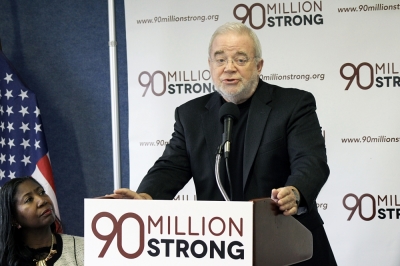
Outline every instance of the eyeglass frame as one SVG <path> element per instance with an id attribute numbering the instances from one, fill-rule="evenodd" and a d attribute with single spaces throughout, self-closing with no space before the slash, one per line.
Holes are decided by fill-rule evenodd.
<path id="1" fill-rule="evenodd" d="M 247 63 L 254 59 L 258 59 L 258 57 L 253 57 L 251 58 L 247 58 L 245 63 L 242 65 L 238 64 L 235 60 L 238 60 L 236 59 L 231 59 L 229 60 L 228 58 L 223 59 L 224 61 L 224 63 L 220 64 L 215 60 L 217 59 L 211 59 L 210 57 L 210 61 L 216 64 L 217 67 L 221 67 L 223 66 L 225 67 L 228 63 L 230 61 L 236 66 L 238 66 L 242 67 L 247 65 Z"/>

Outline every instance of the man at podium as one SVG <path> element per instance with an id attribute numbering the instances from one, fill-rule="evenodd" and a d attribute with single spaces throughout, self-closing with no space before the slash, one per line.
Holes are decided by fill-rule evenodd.
<path id="1" fill-rule="evenodd" d="M 325 143 L 316 113 L 316 103 L 312 93 L 292 88 L 284 88 L 264 82 L 259 78 L 263 65 L 261 46 L 258 38 L 252 30 L 243 24 L 235 22 L 222 25 L 214 32 L 209 45 L 209 67 L 216 92 L 192 100 L 176 108 L 174 130 L 172 137 L 163 154 L 148 172 L 135 192 L 125 188 L 116 190 L 111 196 L 117 198 L 150 199 L 171 199 L 193 178 L 198 200 L 218 201 L 223 200 L 246 201 L 257 198 L 271 197 L 285 216 L 291 215 L 311 231 L 313 238 L 313 257 L 297 265 L 337 265 L 323 226 L 323 222 L 317 210 L 316 199 L 329 175 L 326 153 Z M 223 148 L 225 162 L 215 169 L 216 152 Z M 226 103 L 234 103 L 228 108 L 224 107 Z M 217 173 L 221 184 L 214 179 Z"/>

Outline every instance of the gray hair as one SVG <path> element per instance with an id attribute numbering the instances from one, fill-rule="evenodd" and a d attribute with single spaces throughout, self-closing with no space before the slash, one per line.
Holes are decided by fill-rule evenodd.
<path id="1" fill-rule="evenodd" d="M 254 31 L 249 28 L 245 25 L 239 22 L 228 22 L 217 28 L 213 35 L 212 36 L 210 41 L 208 51 L 210 59 L 211 57 L 211 48 L 214 40 L 217 36 L 232 32 L 239 34 L 246 34 L 253 40 L 254 48 L 254 54 L 258 62 L 262 57 L 262 51 L 260 42 L 257 36 L 254 32 Z"/>

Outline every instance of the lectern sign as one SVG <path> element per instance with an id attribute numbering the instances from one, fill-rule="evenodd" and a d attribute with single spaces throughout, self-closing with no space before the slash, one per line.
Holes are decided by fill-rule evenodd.
<path id="1" fill-rule="evenodd" d="M 100 199 L 85 199 L 85 265 L 127 265 L 139 263 L 148 263 L 148 265 L 205 265 L 252 265 L 253 249 L 253 204 L 249 202 L 170 201 L 163 201 Z"/>

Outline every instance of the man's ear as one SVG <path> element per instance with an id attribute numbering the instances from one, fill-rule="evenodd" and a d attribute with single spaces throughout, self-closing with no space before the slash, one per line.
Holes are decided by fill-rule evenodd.
<path id="1" fill-rule="evenodd" d="M 261 60 L 257 63 L 257 68 L 258 74 L 262 74 L 261 73 L 263 66 L 263 61 L 264 63 L 263 59 L 259 59 Z"/>

